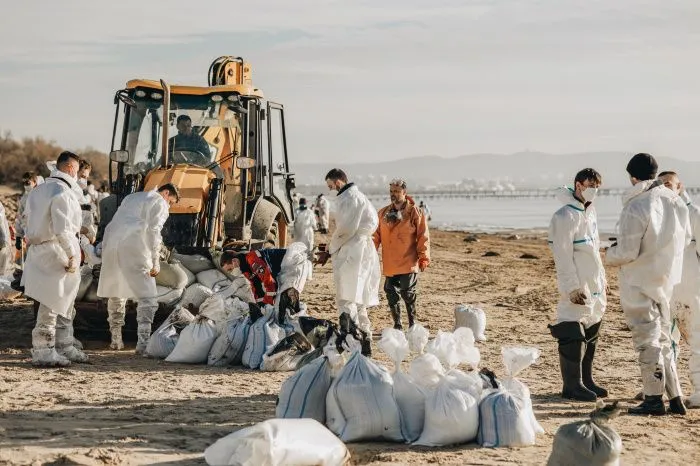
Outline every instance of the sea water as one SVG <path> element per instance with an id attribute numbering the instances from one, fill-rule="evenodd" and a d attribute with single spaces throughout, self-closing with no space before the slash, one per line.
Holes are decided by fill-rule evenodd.
<path id="1" fill-rule="evenodd" d="M 484 199 L 444 198 L 425 201 L 430 209 L 432 218 L 429 226 L 433 228 L 479 232 L 493 232 L 514 229 L 547 230 L 553 213 L 563 205 L 557 198 L 552 198 Z M 600 196 L 595 199 L 594 203 L 597 213 L 599 229 L 601 233 L 615 233 L 617 224 L 622 207 L 621 196 Z M 374 201 L 375 207 L 380 208 L 389 203 L 388 197 L 385 201 Z"/>

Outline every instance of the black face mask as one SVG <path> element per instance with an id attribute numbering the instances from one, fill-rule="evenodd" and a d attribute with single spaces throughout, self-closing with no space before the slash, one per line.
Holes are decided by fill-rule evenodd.
<path id="1" fill-rule="evenodd" d="M 384 216 L 385 220 L 389 223 L 397 223 L 401 221 L 402 219 L 402 215 L 401 211 L 399 211 L 392 207 L 386 212 Z"/>

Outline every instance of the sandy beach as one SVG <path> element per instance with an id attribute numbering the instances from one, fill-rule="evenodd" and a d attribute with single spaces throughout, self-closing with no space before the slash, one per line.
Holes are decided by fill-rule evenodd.
<path id="1" fill-rule="evenodd" d="M 110 351 L 103 342 L 86 342 L 91 363 L 62 369 L 35 369 L 28 363 L 33 312 L 27 301 L 0 302 L 0 464 L 17 465 L 191 465 L 204 464 L 203 450 L 217 439 L 233 431 L 274 416 L 276 397 L 281 384 L 292 373 L 265 373 L 237 368 L 178 365 L 134 356 L 132 343 L 125 352 Z M 454 324 L 453 309 L 459 303 L 481 304 L 487 313 L 487 341 L 479 344 L 483 366 L 502 374 L 501 347 L 505 345 L 526 345 L 541 348 L 540 362 L 524 372 L 521 378 L 530 388 L 536 416 L 546 431 L 532 447 L 512 449 L 488 449 L 472 444 L 448 448 L 425 448 L 385 443 L 349 443 L 353 464 L 495 464 L 540 465 L 546 462 L 556 429 L 562 424 L 585 418 L 594 404 L 566 401 L 559 397 L 560 379 L 556 344 L 545 327 L 553 318 L 557 297 L 553 261 L 542 233 L 477 235 L 478 241 L 466 242 L 467 233 L 432 231 L 433 263 L 419 281 L 419 319 L 434 336 L 438 329 L 451 330 Z M 691 411 L 687 417 L 669 416 L 658 418 L 634 417 L 623 414 L 612 423 L 623 439 L 622 463 L 632 465 L 672 464 L 700 464 L 700 411 Z M 598 381 L 625 407 L 633 405 L 632 397 L 641 389 L 641 380 L 629 333 L 620 310 L 616 270 L 608 270 L 611 292 L 595 368 Z M 331 319 L 336 318 L 331 267 L 316 268 L 314 278 L 302 294 L 311 315 Z M 384 297 L 380 306 L 370 312 L 376 335 L 391 322 Z M 683 344 L 679 371 L 686 394 L 690 389 L 687 374 L 687 345 Z M 375 358 L 388 365 L 388 359 L 374 346 Z"/>

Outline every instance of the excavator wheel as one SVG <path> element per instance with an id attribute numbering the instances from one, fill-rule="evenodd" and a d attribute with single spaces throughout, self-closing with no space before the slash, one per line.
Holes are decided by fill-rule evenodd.
<path id="1" fill-rule="evenodd" d="M 272 224 L 267 234 L 265 243 L 264 248 L 275 248 L 279 247 L 279 223 L 278 219 L 275 219 Z"/>

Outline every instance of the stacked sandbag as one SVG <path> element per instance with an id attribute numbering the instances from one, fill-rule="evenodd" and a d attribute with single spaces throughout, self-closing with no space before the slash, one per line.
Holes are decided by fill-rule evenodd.
<path id="1" fill-rule="evenodd" d="M 227 287 L 230 283 L 230 279 L 222 272 L 216 269 L 210 269 L 197 273 L 196 278 L 198 283 L 213 291 L 213 292 L 217 292 Z"/>
<path id="2" fill-rule="evenodd" d="M 194 283 L 185 289 L 180 300 L 179 305 L 194 311 L 198 311 L 200 306 L 210 297 L 213 295 L 212 290 L 199 283 Z"/>
<path id="3" fill-rule="evenodd" d="M 171 257 L 176 260 L 195 275 L 206 270 L 210 270 L 215 268 L 215 267 L 211 260 L 201 255 L 186 255 L 177 253 L 173 253 Z"/>
<path id="4" fill-rule="evenodd" d="M 263 356 L 263 360 L 260 366 L 260 370 L 265 371 L 295 371 L 299 362 L 305 355 L 313 351 L 313 347 L 306 338 L 301 333 L 295 332 L 280 340 L 276 345 L 275 345 Z"/>
<path id="5" fill-rule="evenodd" d="M 219 440 L 205 450 L 204 454 L 206 463 L 213 466 L 226 465 L 255 465 L 278 466 L 292 465 L 303 466 L 337 466 L 347 464 L 350 458 L 350 454 L 344 444 L 325 427 L 314 419 L 272 419 L 237 431 Z"/>
<path id="6" fill-rule="evenodd" d="M 401 363 L 409 353 L 409 343 L 402 331 L 394 329 L 385 329 L 379 342 L 378 347 L 387 354 L 394 363 L 394 371 L 392 375 L 394 386 L 394 396 L 401 414 L 403 435 L 407 442 L 412 442 L 418 439 L 422 433 L 425 417 L 425 409 L 426 391 L 421 387 L 408 375 L 401 371 Z"/>
<path id="7" fill-rule="evenodd" d="M 501 388 L 495 387 L 487 391 L 486 395 L 480 403 L 480 422 L 478 440 L 479 444 L 485 447 L 509 447 L 534 445 L 539 430 L 539 425 L 535 419 L 527 387 L 513 377 L 536 361 L 540 351 L 534 348 L 522 348 L 512 347 L 502 349 L 506 370 L 508 377 L 503 382 Z"/>
<path id="8" fill-rule="evenodd" d="M 477 342 L 486 341 L 485 331 L 486 327 L 486 316 L 484 310 L 474 305 L 457 305 L 454 311 L 455 319 L 455 329 L 462 327 L 466 327 L 471 329 Z"/>
<path id="9" fill-rule="evenodd" d="M 243 366 L 253 369 L 259 369 L 263 361 L 263 358 L 267 351 L 273 348 L 279 341 L 285 337 L 285 331 L 275 321 L 275 315 L 273 306 L 266 306 L 264 315 L 253 322 L 252 323 L 242 358 L 242 362 Z"/>
<path id="10" fill-rule="evenodd" d="M 174 349 L 165 360 L 168 362 L 196 364 L 206 363 L 210 351 L 218 335 L 215 325 L 213 321 L 204 316 L 197 316 L 193 322 L 191 323 L 181 332 Z"/>
<path id="11" fill-rule="evenodd" d="M 560 426 L 555 435 L 551 453 L 546 466 L 619 466 L 622 449 L 622 442 L 618 433 L 608 425 L 610 420 L 616 418 L 620 411 L 615 401 L 612 405 L 607 405 L 599 399 L 596 410 L 592 412 L 588 420 L 578 421 Z"/>
<path id="12" fill-rule="evenodd" d="M 170 263 L 160 261 L 160 272 L 155 276 L 156 285 L 173 289 L 185 289 L 189 284 L 189 278 L 185 267 L 178 262 Z"/>
<path id="13" fill-rule="evenodd" d="M 388 370 L 361 354 L 359 350 L 355 350 L 344 367 L 333 381 L 327 395 L 326 402 L 327 427 L 345 442 L 353 442 L 363 440 L 384 440 L 396 442 L 406 442 L 402 432 L 400 412 L 394 396 L 393 380 Z"/>
<path id="14" fill-rule="evenodd" d="M 281 418 L 311 418 L 325 425 L 326 419 L 326 397 L 332 381 L 332 369 L 327 358 L 322 356 L 312 361 L 298 370 L 282 384 L 276 407 L 276 417 Z"/>
<path id="15" fill-rule="evenodd" d="M 233 366 L 242 364 L 242 358 L 250 331 L 251 323 L 249 316 L 232 318 L 226 323 L 225 328 L 213 344 L 207 359 L 208 364 L 214 366 Z"/>
<path id="16" fill-rule="evenodd" d="M 156 288 L 157 293 L 156 298 L 158 302 L 167 306 L 171 306 L 176 304 L 181 298 L 183 294 L 184 290 L 182 289 L 175 289 L 157 285 Z"/>
<path id="17" fill-rule="evenodd" d="M 194 316 L 188 311 L 182 308 L 176 308 L 161 325 L 151 336 L 146 348 L 146 354 L 152 358 L 166 359 L 175 348 L 179 338 L 179 333 L 189 324 L 194 320 Z"/>

